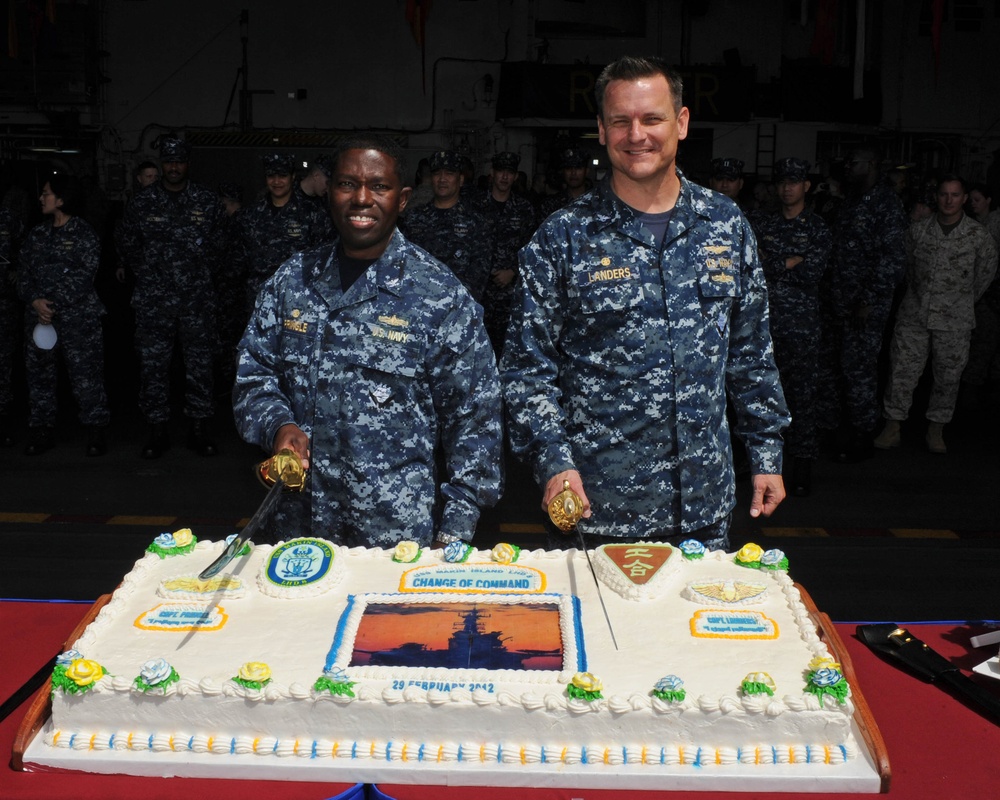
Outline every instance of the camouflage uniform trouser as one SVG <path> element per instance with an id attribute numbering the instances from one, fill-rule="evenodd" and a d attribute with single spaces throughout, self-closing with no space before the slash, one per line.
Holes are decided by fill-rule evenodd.
<path id="1" fill-rule="evenodd" d="M 813 327 L 796 330 L 782 330 L 776 325 L 772 327 L 772 334 L 775 357 L 787 405 L 792 416 L 791 423 L 784 435 L 784 452 L 786 456 L 815 459 L 818 455 L 818 440 L 816 420 L 816 389 L 818 380 L 817 359 L 819 348 L 818 319 L 812 319 Z"/>
<path id="2" fill-rule="evenodd" d="M 43 350 L 34 345 L 32 332 L 38 320 L 34 310 L 28 310 L 25 316 L 25 362 L 29 401 L 29 427 L 54 427 L 57 419 L 57 364 L 61 356 L 66 368 L 74 397 L 77 403 L 79 420 L 83 425 L 106 426 L 110 418 L 104 382 L 103 336 L 100 319 L 81 320 L 69 325 L 65 320 L 54 323 L 58 337 L 57 345 L 52 350 Z"/>
<path id="3" fill-rule="evenodd" d="M 25 305 L 11 296 L 6 287 L 0 286 L 0 414 L 7 414 L 12 412 L 14 399 L 12 389 L 14 357 L 16 352 L 17 330 L 20 323 L 20 315 Z M 4 277 L 0 272 L 0 281 Z"/>
<path id="4" fill-rule="evenodd" d="M 167 422 L 170 417 L 169 375 L 175 340 L 179 338 L 185 369 L 185 394 L 184 415 L 193 419 L 205 419 L 213 414 L 213 381 L 214 323 L 209 313 L 189 310 L 170 311 L 136 308 L 136 345 L 140 360 L 140 382 L 139 405 L 148 422 L 154 424 Z"/>
<path id="5" fill-rule="evenodd" d="M 846 411 L 846 420 L 859 431 L 872 431 L 880 420 L 877 398 L 878 372 L 878 360 L 891 307 L 890 301 L 871 308 L 864 330 L 854 330 L 849 311 L 838 309 L 824 326 L 821 343 L 820 362 L 820 377 L 816 395 L 818 424 L 825 429 L 834 430 L 845 420 L 842 415 Z"/>
<path id="6" fill-rule="evenodd" d="M 933 383 L 925 417 L 932 422 L 946 423 L 951 420 L 957 399 L 961 376 L 968 358 L 971 330 L 945 331 L 930 330 L 900 317 L 897 322 L 890 347 L 891 371 L 883 401 L 885 418 L 900 421 L 906 420 L 912 401 L 913 393 L 930 355 Z"/>
<path id="7" fill-rule="evenodd" d="M 484 325 L 498 359 L 502 353 L 515 296 L 515 289 L 518 285 L 517 279 L 505 288 L 497 287 L 490 278 L 481 301 L 484 309 Z"/>

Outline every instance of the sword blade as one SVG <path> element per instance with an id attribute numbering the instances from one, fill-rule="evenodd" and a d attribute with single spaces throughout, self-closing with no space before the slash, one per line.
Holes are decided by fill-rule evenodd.
<path id="1" fill-rule="evenodd" d="M 604 601 L 599 581 L 597 577 L 588 551 L 585 542 L 582 530 L 578 528 L 577 531 L 579 537 L 581 549 L 584 553 L 597 590 L 597 593 L 608 628 L 616 651 L 619 649 L 617 643 L 610 617 Z"/>
<path id="2" fill-rule="evenodd" d="M 215 576 L 231 562 L 242 548 L 257 532 L 268 518 L 279 499 L 285 482 L 279 478 L 270 488 L 257 510 L 239 535 L 230 542 L 217 559 L 199 574 L 199 579 L 206 580 Z"/>

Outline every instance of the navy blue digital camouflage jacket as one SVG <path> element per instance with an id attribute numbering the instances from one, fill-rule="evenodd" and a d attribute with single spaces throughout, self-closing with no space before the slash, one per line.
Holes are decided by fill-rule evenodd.
<path id="1" fill-rule="evenodd" d="M 310 437 L 311 461 L 305 494 L 284 497 L 285 518 L 301 528 L 281 531 L 283 539 L 309 531 L 345 544 L 386 547 L 407 538 L 428 546 L 437 531 L 471 540 L 481 508 L 492 506 L 500 497 L 501 417 L 499 382 L 493 352 L 482 325 L 482 311 L 449 269 L 395 232 L 384 254 L 344 293 L 341 288 L 336 243 L 293 255 L 262 287 L 253 316 L 242 341 L 234 399 L 237 426 L 244 439 L 270 450 L 279 427 L 294 422 Z M 446 474 L 436 475 L 434 447 L 439 445 Z"/>
<path id="2" fill-rule="evenodd" d="M 579 523 L 582 532 L 624 537 L 655 536 L 666 527 L 686 533 L 719 521 L 735 506 L 734 477 L 725 398 L 730 395 L 754 473 L 781 473 L 781 432 L 789 421 L 772 353 L 765 286 L 750 225 L 730 200 L 681 178 L 681 191 L 661 251 L 652 234 L 637 221 L 636 212 L 616 198 L 606 181 L 545 221 L 521 253 L 522 305 L 514 310 L 501 365 L 512 449 L 532 463 L 539 485 L 563 470 L 578 469 L 592 506 L 592 517 Z"/>

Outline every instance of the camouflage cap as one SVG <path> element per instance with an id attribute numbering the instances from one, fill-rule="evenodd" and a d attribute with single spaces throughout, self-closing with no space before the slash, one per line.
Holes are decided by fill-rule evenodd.
<path id="1" fill-rule="evenodd" d="M 711 174 L 713 178 L 728 178 L 736 180 L 742 178 L 744 163 L 743 161 L 735 158 L 717 158 L 712 160 L 711 165 Z"/>
<path id="2" fill-rule="evenodd" d="M 159 150 L 161 162 L 189 162 L 191 149 L 187 142 L 181 139 L 173 137 L 160 137 L 159 142 Z"/>
<path id="3" fill-rule="evenodd" d="M 799 158 L 791 157 L 781 159 L 774 165 L 773 178 L 775 182 L 783 181 L 800 182 L 807 180 L 809 172 L 810 166 L 809 162 Z"/>
<path id="4" fill-rule="evenodd" d="M 264 170 L 265 176 L 280 175 L 291 175 L 295 172 L 296 159 L 294 154 L 284 153 L 270 153 L 262 156 Z"/>
<path id="5" fill-rule="evenodd" d="M 491 163 L 493 169 L 499 171 L 508 170 L 516 172 L 518 169 L 520 161 L 520 156 L 516 153 L 508 151 L 504 151 L 493 156 Z"/>
<path id="6" fill-rule="evenodd" d="M 429 160 L 431 171 L 446 170 L 458 172 L 462 169 L 462 157 L 458 152 L 451 150 L 442 150 L 432 154 Z"/>
<path id="7" fill-rule="evenodd" d="M 571 168 L 585 166 L 587 162 L 586 154 L 580 149 L 575 147 L 568 147 L 560 151 L 558 161 L 560 169 Z"/>
<path id="8" fill-rule="evenodd" d="M 221 198 L 234 200 L 238 202 L 242 203 L 243 199 L 243 188 L 237 184 L 230 182 L 223 182 L 218 185 L 217 192 Z"/>

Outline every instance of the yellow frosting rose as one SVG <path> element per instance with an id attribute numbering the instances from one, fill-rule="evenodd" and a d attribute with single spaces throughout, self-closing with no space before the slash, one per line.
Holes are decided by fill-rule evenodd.
<path id="1" fill-rule="evenodd" d="M 420 548 L 416 542 L 408 540 L 398 542 L 395 548 L 393 557 L 397 562 L 404 563 L 412 562 L 417 556 Z"/>
<path id="2" fill-rule="evenodd" d="M 104 670 L 98 662 L 87 659 L 75 659 L 66 670 L 66 677 L 73 681 L 77 686 L 87 686 L 92 684 L 98 680 L 104 674 Z"/>
<path id="3" fill-rule="evenodd" d="M 572 681 L 573 685 L 579 689 L 588 692 L 597 692 L 602 690 L 602 684 L 599 678 L 588 672 L 583 672 L 574 674 Z"/>
<path id="4" fill-rule="evenodd" d="M 752 543 L 746 543 L 738 552 L 736 556 L 737 560 L 744 563 L 751 563 L 760 561 L 763 554 L 763 550 L 759 545 Z"/>
<path id="5" fill-rule="evenodd" d="M 267 681 L 271 678 L 271 672 L 269 667 L 266 663 L 260 662 L 247 662 L 240 667 L 239 676 L 242 680 L 263 683 Z"/>
<path id="6" fill-rule="evenodd" d="M 187 528 L 177 530 L 172 534 L 177 547 L 185 547 L 191 543 L 193 536 L 191 529 Z"/>
<path id="7" fill-rule="evenodd" d="M 498 543 L 492 550 L 492 559 L 496 562 L 502 564 L 509 564 L 513 561 L 515 553 L 514 547 L 507 543 Z"/>

